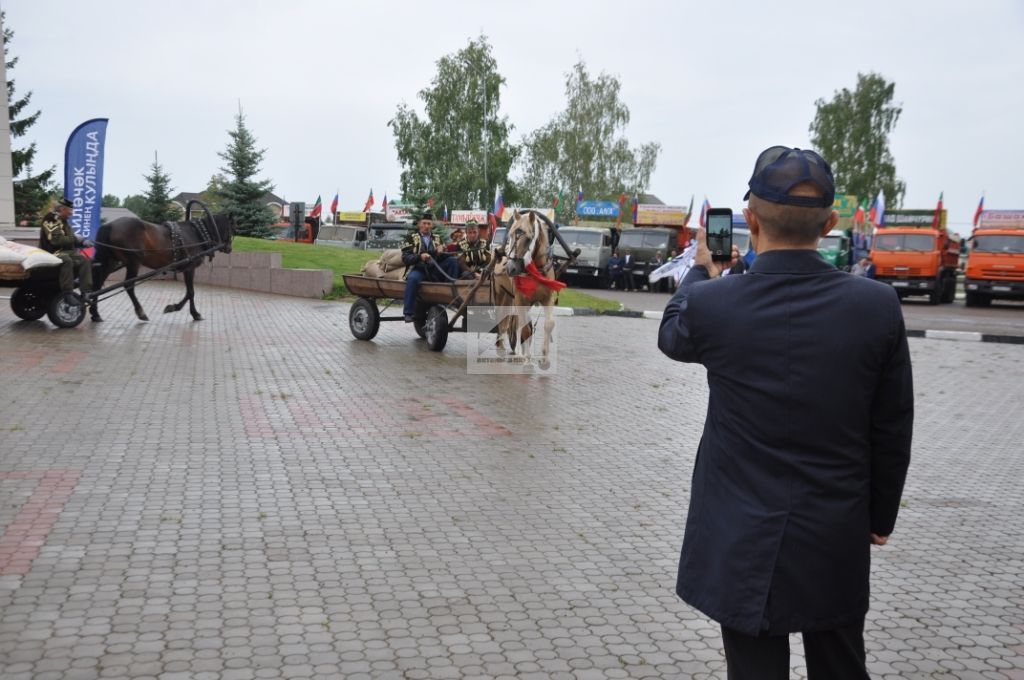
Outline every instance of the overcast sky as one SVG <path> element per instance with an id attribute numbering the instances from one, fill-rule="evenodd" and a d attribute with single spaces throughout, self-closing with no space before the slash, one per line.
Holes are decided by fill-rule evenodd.
<path id="1" fill-rule="evenodd" d="M 633 144 L 657 140 L 663 147 L 649 190 L 671 205 L 707 195 L 712 205 L 739 209 L 755 157 L 770 144 L 807 147 L 815 100 L 856 84 L 857 72 L 877 72 L 895 84 L 895 99 L 904 109 L 890 142 L 898 173 L 908 186 L 903 208 L 933 208 L 941 190 L 953 225 L 965 232 L 983 190 L 988 208 L 1024 209 L 1024 4 L 1021 0 L 860 2 L 726 2 L 440 0 L 397 2 L 283 0 L 142 2 L 138 0 L 2 0 L 19 63 L 11 74 L 20 92 L 30 90 L 42 116 L 28 134 L 39 146 L 37 167 L 63 164 L 63 148 L 70 130 L 87 118 L 109 117 L 103 193 L 140 193 L 155 150 L 176 190 L 201 191 L 218 168 L 239 101 L 265 155 L 263 173 L 286 200 L 329 200 L 340 189 L 342 209 L 360 209 L 371 186 L 377 198 L 398 196 L 400 171 L 388 122 L 402 100 L 419 107 L 418 91 L 429 84 L 439 60 L 482 32 L 490 38 L 500 73 L 506 78 L 501 112 L 510 118 L 516 139 L 547 122 L 564 107 L 564 75 L 580 57 L 593 72 L 617 75 L 632 118 L 626 135 Z"/>

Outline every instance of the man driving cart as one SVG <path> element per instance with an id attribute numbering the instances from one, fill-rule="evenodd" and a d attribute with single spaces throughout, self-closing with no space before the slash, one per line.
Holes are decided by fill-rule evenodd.
<path id="1" fill-rule="evenodd" d="M 443 281 L 447 279 L 457 279 L 459 275 L 459 265 L 456 255 L 446 252 L 438 236 L 433 233 L 433 215 L 429 211 L 420 214 L 417 220 L 417 231 L 407 235 L 401 250 L 403 263 L 407 269 L 403 308 L 404 322 L 413 322 L 414 318 L 416 299 L 420 284 L 424 281 Z"/>

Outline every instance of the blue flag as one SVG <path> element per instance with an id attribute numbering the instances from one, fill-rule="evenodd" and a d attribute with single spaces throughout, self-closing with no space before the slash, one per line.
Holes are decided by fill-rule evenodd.
<path id="1" fill-rule="evenodd" d="M 65 157 L 65 177 L 64 196 L 73 203 L 73 212 L 70 223 L 74 232 L 83 238 L 94 239 L 100 225 L 100 213 L 102 202 L 102 185 L 105 136 L 108 119 L 99 118 L 86 121 L 77 127 L 70 135 L 66 146 Z"/>

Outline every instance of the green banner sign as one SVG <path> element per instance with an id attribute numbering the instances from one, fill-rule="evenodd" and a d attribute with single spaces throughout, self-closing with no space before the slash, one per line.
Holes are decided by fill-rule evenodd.
<path id="1" fill-rule="evenodd" d="M 857 207 L 857 197 L 854 195 L 836 195 L 834 200 L 833 209 L 837 211 L 840 218 L 854 217 Z"/>

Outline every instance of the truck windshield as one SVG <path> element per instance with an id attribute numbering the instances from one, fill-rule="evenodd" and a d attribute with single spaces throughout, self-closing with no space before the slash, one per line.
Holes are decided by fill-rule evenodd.
<path id="1" fill-rule="evenodd" d="M 910 251 L 929 252 L 936 249 L 935 241 L 935 237 L 923 234 L 877 234 L 874 240 L 874 249 L 882 251 Z"/>
<path id="2" fill-rule="evenodd" d="M 491 238 L 491 243 L 500 245 L 504 244 L 505 237 L 507 232 L 507 228 L 499 228 L 495 230 L 492 240 Z"/>
<path id="3" fill-rule="evenodd" d="M 560 233 L 570 245 L 578 246 L 601 247 L 604 235 L 600 232 L 591 232 L 577 231 L 566 229 L 561 229 Z"/>
<path id="4" fill-rule="evenodd" d="M 620 239 L 619 248 L 664 248 L 668 241 L 667 235 L 663 233 L 646 233 L 624 232 Z"/>
<path id="5" fill-rule="evenodd" d="M 830 235 L 823 237 L 819 243 L 819 249 L 840 249 L 843 237 Z"/>
<path id="6" fill-rule="evenodd" d="M 1002 253 L 1024 253 L 1024 234 L 1020 235 L 1009 235 L 993 234 L 977 236 L 973 241 L 973 250 L 979 252 Z"/>

